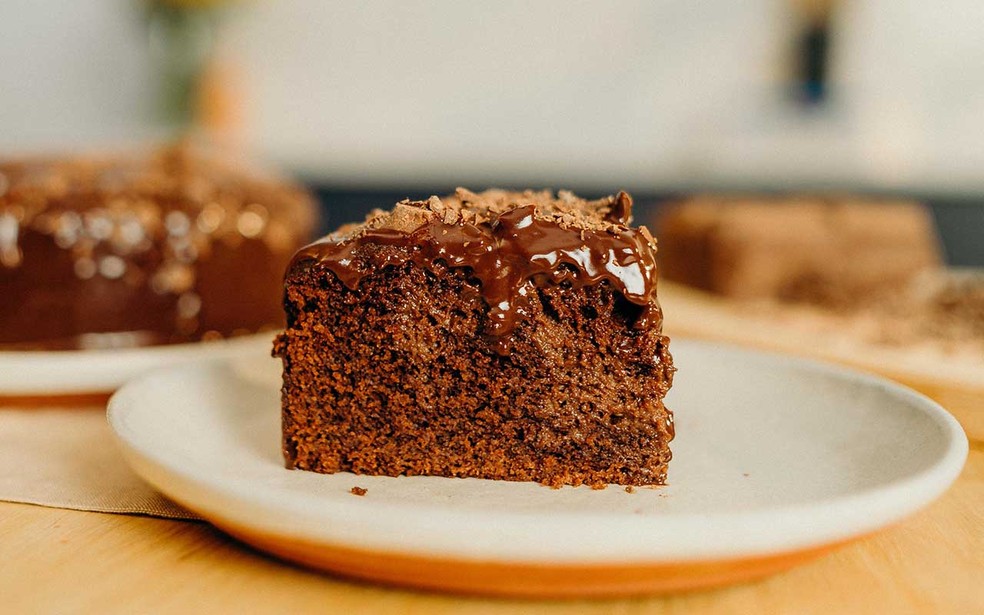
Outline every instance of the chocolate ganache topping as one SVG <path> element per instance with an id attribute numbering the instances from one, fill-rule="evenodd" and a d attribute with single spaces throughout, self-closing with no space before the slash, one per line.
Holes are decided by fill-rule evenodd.
<path id="1" fill-rule="evenodd" d="M 630 302 L 642 307 L 634 326 L 640 329 L 661 326 L 661 312 L 656 299 L 656 242 L 646 227 L 630 228 L 632 199 L 624 192 L 591 202 L 561 190 L 556 197 L 549 191 L 516 193 L 497 190 L 475 193 L 459 187 L 451 197 L 431 197 L 425 201 L 401 201 L 391 211 L 374 210 L 362 224 L 342 226 L 339 230 L 301 249 L 294 257 L 290 270 L 321 264 L 333 272 L 348 289 L 356 290 L 362 277 L 377 268 L 401 264 L 407 259 L 432 270 L 437 267 L 468 268 L 481 285 L 481 295 L 490 308 L 487 334 L 500 339 L 508 337 L 527 314 L 535 285 L 568 282 L 576 287 L 607 281 Z M 392 245 L 402 250 L 366 250 L 366 245 Z"/>

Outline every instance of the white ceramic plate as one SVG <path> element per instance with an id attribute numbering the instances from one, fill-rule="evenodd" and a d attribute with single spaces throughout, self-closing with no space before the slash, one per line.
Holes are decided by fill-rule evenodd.
<path id="1" fill-rule="evenodd" d="M 262 357 L 270 355 L 274 333 L 266 332 L 223 340 L 194 343 L 114 349 L 47 351 L 0 351 L 0 397 L 40 397 L 74 395 L 109 394 L 131 378 L 162 367 L 197 361 L 245 356 Z"/>
<path id="2" fill-rule="evenodd" d="M 957 478 L 967 454 L 967 441 L 958 423 L 933 401 L 889 381 L 818 363 L 709 344 L 674 341 L 672 348 L 679 371 L 668 402 L 676 414 L 677 434 L 667 487 L 626 491 L 620 487 L 551 489 L 537 484 L 433 477 L 370 477 L 348 474 L 324 475 L 284 469 L 280 451 L 279 363 L 275 360 L 228 362 L 164 370 L 124 386 L 109 402 L 109 421 L 135 470 L 158 489 L 235 536 L 282 557 L 348 575 L 422 587 L 471 592 L 537 595 L 614 594 L 691 588 L 741 580 L 774 572 L 908 516 L 940 495 Z M 349 492 L 355 485 L 369 490 L 362 498 Z"/>

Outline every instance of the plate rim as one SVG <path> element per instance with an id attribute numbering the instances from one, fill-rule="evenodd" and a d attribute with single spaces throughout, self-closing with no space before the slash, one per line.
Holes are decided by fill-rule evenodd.
<path id="1" fill-rule="evenodd" d="M 221 360 L 265 347 L 269 350 L 278 331 L 270 330 L 215 340 L 113 349 L 71 350 L 0 350 L 0 402 L 5 398 L 54 398 L 62 396 L 110 394 L 129 380 L 163 368 L 187 362 Z"/>
<path id="2" fill-rule="evenodd" d="M 701 341 L 678 340 L 691 346 L 758 357 L 762 360 L 797 364 L 800 368 L 855 381 L 903 399 L 931 417 L 947 442 L 946 450 L 930 466 L 913 475 L 855 494 L 837 496 L 819 505 L 812 503 L 736 513 L 667 513 L 660 516 L 660 523 L 682 533 L 693 529 L 695 520 L 711 525 L 730 526 L 730 532 L 766 527 L 814 526 L 819 508 L 829 527 L 850 519 L 847 530 L 805 533 L 792 540 L 785 534 L 781 540 L 767 537 L 712 548 L 652 550 L 649 542 L 645 548 L 608 557 L 587 556 L 584 549 L 559 550 L 554 548 L 533 555 L 520 549 L 508 548 L 472 554 L 457 552 L 451 556 L 466 560 L 474 556 L 495 561 L 517 561 L 547 563 L 636 563 L 706 561 L 751 556 L 767 556 L 849 541 L 899 521 L 923 508 L 947 490 L 962 470 L 969 448 L 962 427 L 946 410 L 928 397 L 880 376 L 819 361 Z M 253 500 L 241 491 L 241 486 L 218 476 L 189 470 L 163 452 L 144 449 L 130 438 L 126 418 L 128 400 L 143 387 L 174 372 L 193 370 L 200 376 L 208 370 L 230 369 L 230 360 L 219 359 L 196 367 L 174 367 L 154 372 L 125 385 L 109 400 L 107 418 L 130 463 L 145 480 L 203 516 L 290 538 L 312 539 L 327 544 L 413 555 L 449 556 L 447 551 L 416 541 L 394 542 L 388 535 L 352 542 L 327 526 L 323 532 L 311 532 L 315 519 L 303 507 L 312 495 L 298 496 L 292 489 L 276 490 L 278 501 L 275 507 L 267 499 Z M 442 527 L 464 532 L 478 525 L 507 521 L 514 536 L 517 526 L 541 513 L 517 511 L 487 513 L 470 509 L 466 523 L 441 517 L 441 506 L 379 502 L 355 497 L 330 499 L 336 516 L 363 528 L 397 512 L 402 520 L 425 524 L 440 518 Z M 555 530 L 572 537 L 586 523 L 611 519 L 611 515 L 580 511 L 557 517 Z M 193 492 L 202 489 L 223 502 L 222 506 L 202 504 Z M 639 525 L 639 520 L 623 514 L 620 522 Z M 857 518 L 858 503 L 869 518 L 866 522 Z M 271 522 L 278 514 L 290 518 Z M 873 501 L 877 514 L 871 513 Z"/>

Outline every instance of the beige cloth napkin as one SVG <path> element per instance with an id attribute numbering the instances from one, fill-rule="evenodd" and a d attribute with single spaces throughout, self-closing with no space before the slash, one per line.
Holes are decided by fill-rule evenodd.
<path id="1" fill-rule="evenodd" d="M 162 496 L 130 470 L 113 438 L 105 416 L 105 409 L 100 407 L 70 408 L 21 408 L 0 407 L 0 500 L 61 508 L 112 513 L 140 514 L 175 519 L 200 519 L 197 515 L 186 510 Z"/>

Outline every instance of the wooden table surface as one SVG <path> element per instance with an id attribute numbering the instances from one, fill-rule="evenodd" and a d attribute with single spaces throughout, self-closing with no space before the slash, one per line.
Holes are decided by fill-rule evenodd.
<path id="1" fill-rule="evenodd" d="M 509 601 L 430 594 L 374 586 L 308 571 L 270 558 L 232 540 L 204 524 L 53 509 L 0 502 L 0 613 L 430 613 L 729 613 L 960 613 L 984 613 L 984 390 L 921 387 L 953 413 L 964 426 L 972 445 L 968 461 L 958 481 L 943 497 L 921 513 L 893 527 L 782 574 L 754 583 L 688 594 L 599 601 Z"/>
<path id="2" fill-rule="evenodd" d="M 984 447 L 977 439 L 961 478 L 941 500 L 908 521 L 812 562 L 760 582 L 670 597 L 645 597 L 611 601 L 528 602 L 456 597 L 377 587 L 310 572 L 274 560 L 230 540 L 205 524 L 54 509 L 7 503 L 0 504 L 0 612 L 7 613 L 493 613 L 818 613 L 894 613 L 984 613 Z"/>

